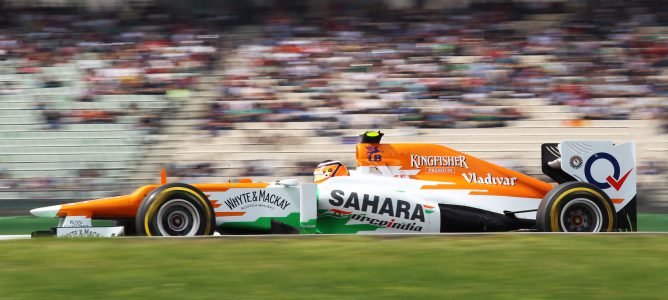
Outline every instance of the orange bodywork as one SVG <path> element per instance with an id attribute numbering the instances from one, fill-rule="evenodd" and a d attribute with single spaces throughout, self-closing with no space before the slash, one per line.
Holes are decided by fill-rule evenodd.
<path id="1" fill-rule="evenodd" d="M 400 170 L 396 176 L 428 181 L 434 181 L 434 185 L 425 185 L 422 189 L 445 189 L 470 190 L 469 195 L 479 195 L 502 196 L 542 199 L 545 194 L 552 189 L 552 185 L 527 175 L 491 163 L 443 146 L 431 144 L 403 144 L 358 144 L 356 151 L 356 161 L 358 167 L 393 167 Z M 484 182 L 485 183 L 476 182 L 476 179 Z"/>
<path id="2" fill-rule="evenodd" d="M 485 161 L 444 146 L 429 144 L 358 144 L 356 151 L 357 167 L 387 167 L 400 172 L 394 176 L 434 182 L 421 187 L 425 189 L 437 189 L 468 190 L 470 195 L 501 196 L 542 199 L 552 188 L 551 184 L 520 173 Z M 152 191 L 162 185 L 147 185 L 139 188 L 129 195 L 65 204 L 60 209 L 56 215 L 60 217 L 71 216 L 82 216 L 100 219 L 133 219 L 143 199 Z M 270 184 L 253 182 L 248 179 L 243 179 L 237 183 L 207 184 L 192 184 L 203 193 L 222 192 L 236 188 L 265 188 Z M 214 206 L 220 206 L 215 199 L 210 199 Z M 224 212 L 218 212 L 216 216 L 229 216 Z M 161 181 L 165 181 L 164 174 Z"/>
<path id="3" fill-rule="evenodd" d="M 122 196 L 85 201 L 67 204 L 63 204 L 56 216 L 60 217 L 71 216 L 82 216 L 99 219 L 133 219 L 143 199 L 152 191 L 161 185 L 147 185 L 139 188 L 131 194 Z M 264 188 L 268 186 L 268 183 L 262 183 L 244 182 L 242 183 L 204 184 L 193 184 L 193 186 L 203 192 L 221 192 L 236 188 Z"/>

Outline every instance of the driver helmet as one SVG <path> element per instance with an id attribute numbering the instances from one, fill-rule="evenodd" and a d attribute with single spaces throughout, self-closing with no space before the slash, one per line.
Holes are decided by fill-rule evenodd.
<path id="1" fill-rule="evenodd" d="M 314 183 L 320 183 L 332 177 L 339 176 L 349 176 L 349 172 L 345 165 L 338 161 L 329 160 L 320 163 L 314 171 Z"/>

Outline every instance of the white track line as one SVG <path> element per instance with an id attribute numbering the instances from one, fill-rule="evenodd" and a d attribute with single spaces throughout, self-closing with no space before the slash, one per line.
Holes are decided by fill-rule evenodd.
<path id="1" fill-rule="evenodd" d="M 30 239 L 31 237 L 31 235 L 0 235 L 0 240 L 9 240 L 26 239 Z"/>

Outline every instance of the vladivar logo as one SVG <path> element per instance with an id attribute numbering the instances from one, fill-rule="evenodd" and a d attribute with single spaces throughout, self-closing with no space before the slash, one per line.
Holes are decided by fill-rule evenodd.
<path id="1" fill-rule="evenodd" d="M 473 172 L 467 173 L 462 173 L 462 175 L 468 183 L 472 183 L 492 185 L 507 186 L 515 186 L 518 178 L 516 177 L 494 176 L 490 173 L 487 173 L 486 176 L 480 176 Z"/>

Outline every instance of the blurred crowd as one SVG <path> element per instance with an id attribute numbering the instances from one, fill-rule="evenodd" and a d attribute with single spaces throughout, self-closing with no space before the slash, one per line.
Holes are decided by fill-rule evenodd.
<path id="1" fill-rule="evenodd" d="M 70 8 L 46 8 L 4 9 L 0 4 L 0 109 L 5 109 L 3 101 L 26 101 L 45 124 L 44 129 L 61 130 L 65 124 L 86 123 L 118 123 L 121 117 L 131 121 L 133 127 L 150 135 L 159 133 L 163 119 L 178 101 L 188 97 L 191 91 L 196 89 L 199 77 L 215 68 L 219 54 L 220 30 L 217 17 L 200 18 L 190 14 L 170 14 L 158 9 L 151 9 L 141 13 L 128 11 L 105 13 L 86 13 Z M 0 169 L 0 188 L 14 190 L 93 190 L 109 185 L 108 175 L 93 166 L 89 169 L 71 170 L 67 177 L 45 177 L 13 178 L 11 170 Z M 131 101 L 119 108 L 100 108 L 105 106 L 84 106 L 88 102 L 104 102 L 103 95 L 153 95 L 171 103 L 160 109 L 146 109 Z M 63 94 L 71 104 L 61 105 L 53 100 Z M 8 114 L 9 119 L 3 119 L 2 126 L 11 124 Z M 62 77 L 57 75 L 60 69 L 67 69 Z M 140 141 L 152 141 L 147 135 Z M 70 71 L 73 67 L 76 71 L 72 77 Z M 26 124 L 24 120 L 16 124 Z"/>
<path id="2" fill-rule="evenodd" d="M 162 13 L 150 13 L 140 16 L 125 16 L 118 14 L 83 14 L 71 12 L 21 10 L 10 13 L 2 23 L 8 25 L 0 30 L 0 60 L 12 60 L 18 74 L 39 73 L 41 68 L 75 61 L 84 74 L 87 89 L 82 96 L 90 99 L 99 94 L 164 94 L 168 91 L 191 88 L 199 72 L 213 68 L 217 56 L 216 45 L 218 38 L 217 32 L 201 20 L 182 18 Z M 62 84 L 55 78 L 44 78 L 45 87 L 56 87 Z"/>
<path id="3" fill-rule="evenodd" d="M 51 177 L 46 174 L 40 177 L 26 178 L 14 178 L 11 174 L 12 171 L 0 166 L 0 189 L 10 190 L 33 191 L 52 191 L 68 190 L 72 191 L 77 190 L 89 190 L 101 186 L 108 185 L 109 183 L 105 173 L 99 169 L 97 169 L 95 164 L 92 164 L 83 169 L 71 170 L 73 177 Z"/>
<path id="4" fill-rule="evenodd" d="M 188 95 L 204 72 L 212 71 L 222 59 L 224 71 L 218 85 L 219 98 L 210 103 L 206 122 L 201 126 L 215 135 L 218 130 L 233 129 L 236 122 L 275 121 L 335 121 L 338 128 L 348 128 L 352 124 L 386 128 L 407 126 L 425 128 L 487 127 L 506 126 L 508 122 L 528 117 L 515 107 L 512 99 L 548 99 L 551 104 L 566 105 L 582 119 L 660 119 L 668 129 L 668 115 L 663 97 L 668 93 L 668 32 L 665 13 L 648 4 L 605 6 L 584 11 L 546 14 L 542 11 L 521 10 L 514 7 L 471 7 L 454 11 L 415 10 L 385 11 L 375 16 L 358 10 L 347 15 L 318 18 L 271 13 L 256 28 L 261 32 L 249 40 L 222 47 L 220 18 L 169 14 L 151 10 L 140 15 L 126 13 L 96 14 L 35 10 L 17 11 L 4 15 L 0 32 L 0 61 L 11 61 L 18 74 L 41 74 L 41 68 L 71 62 L 75 63 L 83 75 L 79 101 L 92 103 L 98 95 L 129 94 Z M 68 114 L 87 122 L 113 122 L 114 112 L 86 112 Z M 41 75 L 44 88 L 68 85 L 59 79 Z M 20 90 L 11 82 L 2 82 L 0 93 L 11 94 Z M 46 112 L 44 118 L 52 125 L 61 119 L 62 112 Z"/>
<path id="5" fill-rule="evenodd" d="M 0 61 L 3 65 L 12 67 L 17 75 L 32 74 L 39 80 L 41 89 L 68 87 L 76 90 L 76 100 L 80 102 L 97 102 L 100 95 L 163 95 L 167 98 L 186 98 L 196 86 L 201 74 L 213 70 L 219 55 L 217 45 L 220 41 L 215 18 L 199 18 L 189 15 L 180 16 L 152 10 L 140 15 L 118 13 L 98 14 L 84 14 L 71 10 L 18 9 L 0 14 Z M 137 127 L 145 129 L 147 133 L 158 133 L 162 112 L 140 112 L 135 102 L 120 110 L 88 109 L 75 108 L 68 110 L 51 107 L 39 97 L 35 97 L 34 109 L 39 110 L 48 128 L 57 129 L 64 123 L 115 123 L 118 116 L 138 116 Z M 74 82 L 65 80 L 43 72 L 44 68 L 59 66 L 68 66 L 74 64 L 81 77 Z M 22 87 L 19 82 L 1 81 L 0 86 L 0 95 L 16 95 L 21 93 Z"/>
<path id="6" fill-rule="evenodd" d="M 504 126 L 506 121 L 526 118 L 513 105 L 511 99 L 526 98 L 541 98 L 558 105 L 567 105 L 583 119 L 660 119 L 668 126 L 665 97 L 668 90 L 668 29 L 666 13 L 651 6 L 626 4 L 616 7 L 604 7 L 579 13 L 553 14 L 549 22 L 542 22 L 536 14 L 524 14 L 512 8 L 480 9 L 440 12 L 430 11 L 396 12 L 374 17 L 355 15 L 313 19 L 285 16 L 268 18 L 261 37 L 230 50 L 227 56 L 226 77 L 221 81 L 220 98 L 211 105 L 209 126 L 227 129 L 236 121 L 293 121 L 336 120 L 343 129 L 353 120 L 357 123 L 364 119 L 361 114 L 372 115 L 374 124 L 384 128 L 406 126 L 445 128 L 460 127 Z"/>
<path id="7" fill-rule="evenodd" d="M 499 5 L 473 5 L 455 10 L 351 11 L 317 17 L 267 12 L 234 41 L 226 41 L 226 34 L 237 30 L 219 16 L 166 13 L 154 10 L 102 14 L 33 9 L 0 12 L 0 63 L 11 66 L 18 75 L 33 75 L 40 79 L 42 89 L 73 87 L 79 89 L 73 100 L 81 103 L 101 101 L 101 95 L 156 95 L 187 100 L 193 91 L 199 90 L 202 77 L 208 75 L 216 96 L 208 104 L 204 118 L 197 126 L 215 136 L 244 122 L 322 122 L 322 127 L 313 126 L 319 136 L 338 135 L 337 128 L 456 128 L 509 126 L 510 122 L 531 117 L 519 104 L 534 101 L 564 107 L 579 119 L 655 119 L 664 133 L 668 131 L 668 15 L 663 7 L 633 2 L 618 6 L 606 4 L 576 11 L 530 9 Z M 125 116 L 138 116 L 136 126 L 151 134 L 160 132 L 167 111 L 144 111 L 131 102 L 121 110 L 55 109 L 35 99 L 33 108 L 39 111 L 48 128 L 57 129 L 67 123 L 112 123 Z M 208 163 L 170 166 L 170 173 L 177 177 L 216 176 L 216 167 Z M 44 68 L 74 63 L 81 77 L 75 82 L 45 74 Z M 271 176 L 271 164 L 250 163 L 241 176 Z M 19 82 L 1 80 L 0 95 L 21 95 L 23 88 Z M 257 137 L 256 144 L 288 143 L 288 137 Z M 642 172 L 653 174 L 665 172 L 664 162 L 651 162 Z M 297 166 L 296 175 L 309 175 L 313 163 L 303 162 Z M 39 186 L 54 186 L 46 179 L 35 179 Z M 82 178 L 95 177 L 85 172 L 77 175 Z M 6 184 L 10 175 L 1 175 Z"/>

